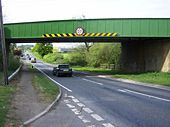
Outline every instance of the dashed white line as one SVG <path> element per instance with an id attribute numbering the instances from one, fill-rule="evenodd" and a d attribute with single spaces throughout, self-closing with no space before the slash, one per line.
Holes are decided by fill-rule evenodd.
<path id="1" fill-rule="evenodd" d="M 108 127 L 116 127 L 110 123 L 104 123 L 103 126 Z"/>
<path id="2" fill-rule="evenodd" d="M 81 79 L 92 83 L 93 83 L 101 85 L 103 85 L 103 83 L 101 83 L 90 80 L 83 78 Z"/>
<path id="3" fill-rule="evenodd" d="M 127 92 L 127 91 L 120 89 L 117 90 L 120 92 Z"/>
<path id="4" fill-rule="evenodd" d="M 98 121 L 103 121 L 104 119 L 103 118 L 96 114 L 91 114 L 92 117 Z"/>
<path id="5" fill-rule="evenodd" d="M 78 109 L 74 108 L 75 109 L 71 109 L 76 115 L 80 114 L 80 110 L 79 112 Z"/>
<path id="6" fill-rule="evenodd" d="M 76 107 L 70 104 L 65 104 L 70 108 L 74 108 Z"/>
<path id="7" fill-rule="evenodd" d="M 82 116 L 78 116 L 78 118 L 82 120 L 84 123 L 88 123 L 91 122 L 91 121 L 84 118 L 84 116 L 80 115 Z"/>
<path id="8" fill-rule="evenodd" d="M 122 90 L 125 91 L 126 91 L 126 92 L 140 95 L 145 96 L 151 98 L 157 99 L 163 101 L 170 102 L 170 100 L 158 97 L 146 94 L 134 91 L 126 89 Z"/>
<path id="9" fill-rule="evenodd" d="M 70 101 L 68 100 L 64 100 L 65 103 L 70 103 Z"/>
<path id="10" fill-rule="evenodd" d="M 76 97 L 72 96 L 66 96 L 73 99 Z"/>
<path id="11" fill-rule="evenodd" d="M 97 127 L 94 125 L 89 125 L 91 126 L 86 126 L 89 127 Z"/>
<path id="12" fill-rule="evenodd" d="M 71 99 L 76 103 L 78 103 L 80 101 L 77 99 Z"/>
<path id="13" fill-rule="evenodd" d="M 93 112 L 91 109 L 87 108 L 83 108 L 84 111 L 90 114 L 90 113 L 94 113 Z"/>
<path id="14" fill-rule="evenodd" d="M 77 103 L 77 105 L 81 107 L 85 107 L 85 105 L 81 103 Z"/>

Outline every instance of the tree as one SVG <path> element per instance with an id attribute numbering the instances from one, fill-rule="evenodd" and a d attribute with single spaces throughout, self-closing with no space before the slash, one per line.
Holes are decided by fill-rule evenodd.
<path id="1" fill-rule="evenodd" d="M 53 53 L 53 45 L 49 43 L 35 43 L 37 44 L 33 47 L 32 51 L 34 52 L 38 52 L 39 56 L 40 54 L 42 58 L 43 57 L 48 54 L 51 53 Z"/>

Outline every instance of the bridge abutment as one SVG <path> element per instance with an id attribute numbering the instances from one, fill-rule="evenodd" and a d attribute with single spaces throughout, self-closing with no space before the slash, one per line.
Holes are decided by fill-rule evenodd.
<path id="1" fill-rule="evenodd" d="M 151 40 L 149 41 L 136 41 L 122 42 L 122 46 L 121 65 L 121 69 L 126 72 L 140 72 L 155 71 L 170 72 L 170 40 Z"/>

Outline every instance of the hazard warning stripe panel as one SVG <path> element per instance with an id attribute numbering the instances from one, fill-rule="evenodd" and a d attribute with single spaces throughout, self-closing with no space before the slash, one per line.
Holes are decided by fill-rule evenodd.
<path id="1" fill-rule="evenodd" d="M 60 33 L 54 34 L 44 34 L 41 36 L 45 38 L 58 37 L 114 37 L 118 36 L 118 33 L 114 32 L 115 33 L 84 33 L 81 35 L 79 35 L 75 33 L 66 33 L 58 34 Z"/>

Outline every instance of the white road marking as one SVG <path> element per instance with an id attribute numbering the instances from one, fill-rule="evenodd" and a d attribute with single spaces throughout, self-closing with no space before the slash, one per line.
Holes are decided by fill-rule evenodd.
<path id="1" fill-rule="evenodd" d="M 98 121 L 103 121 L 104 119 L 103 118 L 96 114 L 91 114 L 92 117 Z"/>
<path id="2" fill-rule="evenodd" d="M 140 95 L 145 96 L 151 98 L 157 99 L 163 101 L 170 102 L 170 100 L 159 97 L 154 96 L 142 93 L 130 90 L 126 89 L 125 89 L 122 91 L 126 91 L 126 92 Z M 120 90 L 119 89 L 119 91 L 120 91 Z"/>
<path id="3" fill-rule="evenodd" d="M 65 103 L 70 103 L 70 101 L 68 100 L 64 100 Z"/>
<path id="4" fill-rule="evenodd" d="M 80 101 L 77 99 L 71 99 L 76 103 L 78 103 Z"/>
<path id="5" fill-rule="evenodd" d="M 120 89 L 117 90 L 120 92 L 127 92 L 127 91 Z"/>
<path id="6" fill-rule="evenodd" d="M 76 107 L 70 104 L 65 104 L 70 108 L 74 108 Z"/>
<path id="7" fill-rule="evenodd" d="M 68 88 L 64 86 L 50 77 L 45 73 L 41 70 L 35 66 L 33 64 L 34 67 L 46 76 L 55 83 L 62 87 L 63 88 L 70 92 L 71 92 L 73 91 Z"/>
<path id="8" fill-rule="evenodd" d="M 85 107 L 85 105 L 81 103 L 77 103 L 77 105 L 81 107 Z"/>
<path id="9" fill-rule="evenodd" d="M 82 120 L 84 123 L 87 123 L 92 122 L 84 118 L 84 116 L 80 115 L 82 116 L 78 116 L 78 118 Z"/>
<path id="10" fill-rule="evenodd" d="M 94 125 L 89 125 L 91 126 L 86 126 L 89 127 L 97 127 Z"/>
<path id="11" fill-rule="evenodd" d="M 115 126 L 109 123 L 104 123 L 103 126 L 108 127 L 115 127 Z"/>
<path id="12" fill-rule="evenodd" d="M 93 112 L 91 109 L 87 108 L 83 108 L 84 111 L 90 114 L 90 113 L 94 113 Z"/>
<path id="13" fill-rule="evenodd" d="M 90 80 L 83 78 L 81 79 L 92 83 L 93 83 L 101 85 L 103 85 L 103 83 L 101 83 Z"/>
<path id="14" fill-rule="evenodd" d="M 73 99 L 74 98 L 76 97 L 73 96 L 66 96 Z"/>
<path id="15" fill-rule="evenodd" d="M 77 115 L 81 113 L 77 110 L 79 109 L 73 108 L 75 109 L 70 109 Z"/>

